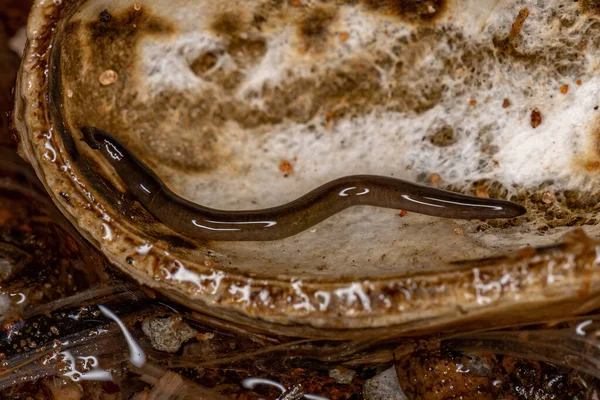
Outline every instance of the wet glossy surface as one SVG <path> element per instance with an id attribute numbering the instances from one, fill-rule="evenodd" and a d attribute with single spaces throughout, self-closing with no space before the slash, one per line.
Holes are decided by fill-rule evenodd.
<path id="1" fill-rule="evenodd" d="M 598 316 L 590 315 L 567 321 L 552 321 L 529 327 L 488 332 L 472 332 L 444 339 L 441 344 L 437 338 L 401 339 L 399 343 L 375 339 L 335 342 L 258 334 L 246 326 L 238 326 L 190 311 L 114 273 L 102 256 L 77 236 L 71 225 L 57 214 L 30 169 L 16 158 L 13 149 L 3 149 L 0 158 L 0 398 L 57 400 L 94 398 L 103 400 L 160 398 L 177 399 L 238 399 L 242 400 L 307 398 L 350 399 L 372 399 L 377 389 L 401 390 L 410 398 L 445 399 L 449 397 L 470 398 L 563 398 L 598 399 L 597 362 Z M 146 318 L 163 319 L 168 316 L 178 321 L 167 336 L 175 336 L 188 323 L 199 333 L 174 354 L 154 349 L 140 322 Z M 477 277 L 478 293 L 482 302 L 495 300 L 499 288 L 515 286 L 514 276 L 487 277 L 479 270 Z M 565 263 L 548 265 L 544 275 L 548 282 L 564 280 L 580 252 L 572 251 Z M 24 2 L 8 0 L 0 5 L 0 38 L 4 22 L 23 14 Z M 131 358 L 133 340 L 148 357 L 143 365 L 138 358 Z M 137 255 L 148 255 L 153 246 L 142 244 L 137 247 Z M 576 289 L 585 297 L 593 282 Z M 10 98 L 8 86 L 2 88 L 2 98 Z M 1 143 L 9 142 L 7 132 L 2 130 Z M 416 298 L 420 294 L 407 287 L 405 291 Z M 108 378 L 109 373 L 113 381 L 92 380 Z"/>
<path id="2" fill-rule="evenodd" d="M 113 166 L 132 194 L 157 218 L 177 232 L 202 240 L 249 241 L 276 240 L 291 236 L 311 228 L 325 219 L 351 206 L 364 205 L 414 212 L 439 217 L 459 219 L 486 219 L 518 217 L 526 212 L 525 208 L 509 201 L 477 198 L 441 190 L 387 177 L 362 175 L 344 177 L 328 183 L 289 203 L 269 209 L 246 211 L 225 211 L 212 209 L 196 204 L 177 195 L 166 187 L 157 175 L 131 152 L 122 142 L 108 132 L 94 128 L 82 128 L 84 138 L 91 148 L 101 151 L 107 161 Z"/>
<path id="3" fill-rule="evenodd" d="M 589 93 L 598 87 L 590 76 L 564 97 L 551 96 L 561 78 L 553 64 L 516 64 L 505 59 L 521 43 L 493 41 L 497 34 L 507 35 L 520 9 L 510 1 L 479 15 L 466 3 L 457 3 L 450 18 L 413 24 L 363 3 L 329 3 L 327 9 L 258 0 L 244 3 L 250 22 L 231 4 L 213 10 L 210 2 L 133 2 L 99 3 L 92 1 L 44 4 L 33 10 L 30 41 L 16 93 L 16 122 L 21 139 L 20 150 L 34 167 L 54 201 L 77 229 L 116 266 L 142 284 L 154 288 L 185 307 L 269 332 L 306 337 L 344 339 L 419 334 L 530 321 L 534 317 L 580 314 L 593 310 L 598 300 L 598 266 L 594 193 L 589 191 L 595 167 L 560 176 L 574 149 L 586 148 L 578 135 L 563 136 L 572 129 L 587 134 L 570 116 L 593 115 Z M 287 203 L 328 181 L 355 173 L 370 173 L 478 195 L 484 205 L 489 196 L 522 201 L 529 213 L 517 218 L 484 221 L 454 220 L 373 207 L 351 207 L 294 236 L 274 241 L 211 241 L 180 234 L 143 208 L 105 157 L 81 141 L 80 127 L 91 126 L 113 133 L 174 192 L 195 203 L 221 210 L 263 209 Z M 529 14 L 523 33 L 535 27 L 543 28 L 556 6 L 575 19 L 565 30 L 591 37 L 594 16 L 580 12 L 578 3 L 545 4 Z M 544 71 L 552 81 L 525 96 L 531 77 Z M 441 120 L 454 124 L 455 137 L 428 134 Z M 350 185 L 333 192 L 339 200 L 368 198 L 372 193 L 344 191 Z M 481 71 L 478 66 L 492 69 L 501 78 L 490 88 L 485 74 L 471 76 L 464 71 Z M 536 116 L 534 127 L 528 117 L 536 99 L 550 100 Z M 589 48 L 568 49 L 593 61 L 598 44 L 591 42 Z M 486 28 L 470 36 L 474 24 L 462 23 L 471 16 Z M 331 22 L 314 38 L 311 22 Z M 407 201 L 420 208 L 430 200 L 409 195 Z M 296 82 L 295 67 L 315 81 Z M 275 28 L 300 20 L 299 31 Z M 572 224 L 591 226 L 586 233 L 569 229 Z M 416 91 L 433 83 L 442 91 Z M 548 110 L 568 110 L 560 120 Z M 280 83 L 263 81 L 266 76 L 280 77 Z M 481 57 L 467 57 L 473 47 Z M 347 37 L 334 30 L 348 28 Z M 464 98 L 477 92 L 480 100 Z M 538 186 L 548 175 L 555 179 Z M 501 101 L 508 91 L 511 101 Z"/>

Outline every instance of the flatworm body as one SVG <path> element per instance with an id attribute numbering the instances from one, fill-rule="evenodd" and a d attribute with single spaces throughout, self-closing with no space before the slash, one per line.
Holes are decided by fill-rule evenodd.
<path id="1" fill-rule="evenodd" d="M 238 241 L 265 241 L 282 239 L 302 232 L 348 207 L 364 205 L 403 210 L 439 217 L 458 219 L 486 219 L 518 217 L 526 212 L 525 207 L 509 201 L 474 197 L 420 185 L 389 177 L 366 175 L 358 175 L 343 177 L 324 184 L 292 202 L 266 209 L 238 211 L 218 210 L 202 206 L 179 196 L 168 188 L 153 171 L 140 160 L 118 139 L 109 133 L 100 129 L 87 127 L 82 129 L 85 141 L 92 148 L 100 151 L 113 167 L 127 188 L 147 210 L 163 223 L 175 231 L 201 240 Z"/>

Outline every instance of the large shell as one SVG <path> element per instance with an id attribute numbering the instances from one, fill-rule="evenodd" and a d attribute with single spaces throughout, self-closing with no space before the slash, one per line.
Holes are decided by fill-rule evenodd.
<path id="1" fill-rule="evenodd" d="M 128 0 L 37 1 L 28 25 L 28 44 L 16 92 L 15 124 L 20 134 L 20 151 L 32 164 L 60 209 L 114 264 L 132 276 L 197 310 L 287 333 L 338 338 L 375 333 L 406 334 L 452 327 L 496 325 L 586 311 L 597 305 L 600 249 L 591 237 L 598 237 L 598 176 L 600 172 L 599 89 L 600 9 L 591 1 L 556 0 L 530 3 L 527 10 L 518 1 L 368 0 L 360 1 L 256 0 L 248 1 Z M 473 194 L 514 199 L 529 208 L 526 216 L 506 221 L 455 221 L 368 207 L 349 209 L 297 236 L 274 242 L 200 242 L 171 231 L 133 200 L 107 162 L 80 141 L 79 128 L 88 124 L 115 133 L 177 193 L 202 204 L 224 209 L 261 208 L 286 202 L 333 178 L 356 173 L 387 175 Z"/>

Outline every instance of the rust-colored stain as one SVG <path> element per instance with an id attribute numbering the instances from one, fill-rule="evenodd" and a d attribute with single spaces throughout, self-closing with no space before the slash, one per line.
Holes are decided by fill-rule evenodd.
<path id="1" fill-rule="evenodd" d="M 600 167 L 600 162 L 598 161 L 588 161 L 586 169 L 591 172 L 599 169 Z"/>

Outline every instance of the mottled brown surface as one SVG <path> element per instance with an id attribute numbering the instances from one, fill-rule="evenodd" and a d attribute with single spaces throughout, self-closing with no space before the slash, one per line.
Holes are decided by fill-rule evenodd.
<path id="1" fill-rule="evenodd" d="M 580 7 L 583 12 L 588 14 L 599 15 L 600 13 L 600 1 L 596 0 L 579 0 L 578 2 Z"/>
<path id="2" fill-rule="evenodd" d="M 469 400 L 482 399 L 497 399 L 522 400 L 535 398 L 544 399 L 560 398 L 565 399 L 591 399 L 597 396 L 600 386 L 598 380 L 578 374 L 572 370 L 548 364 L 488 353 L 466 354 L 421 350 L 412 354 L 410 358 L 398 362 L 396 366 L 397 372 L 402 387 L 409 400 L 424 400 L 459 399 Z"/>
<path id="3" fill-rule="evenodd" d="M 364 3 L 374 11 L 395 16 L 412 23 L 419 23 L 433 21 L 440 17 L 444 12 L 447 5 L 447 0 L 365 0 Z"/>

